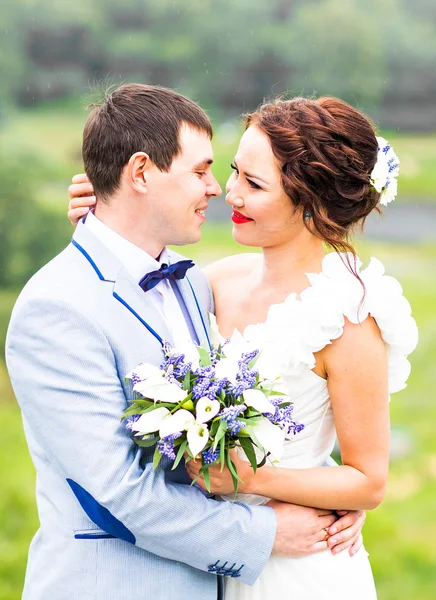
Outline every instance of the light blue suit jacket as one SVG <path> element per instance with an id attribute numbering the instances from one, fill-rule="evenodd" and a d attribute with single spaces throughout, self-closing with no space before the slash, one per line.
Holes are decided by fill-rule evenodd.
<path id="1" fill-rule="evenodd" d="M 7 336 L 6 358 L 14 390 L 22 411 L 25 431 L 37 475 L 37 503 L 41 525 L 30 546 L 23 599 L 30 600 L 214 599 L 219 596 L 223 575 L 238 577 L 250 585 L 256 580 L 270 554 L 276 531 L 275 515 L 271 508 L 219 502 L 205 496 L 199 489 L 190 486 L 183 465 L 173 472 L 165 458 L 157 470 L 151 468 L 152 451 L 137 449 L 119 418 L 133 396 L 130 383 L 124 381 L 125 374 L 144 360 L 159 365 L 163 356 L 160 342 L 150 330 L 171 343 L 171 331 L 126 269 L 81 222 L 75 231 L 72 244 L 36 274 L 24 288 L 14 308 Z M 194 266 L 177 286 L 200 342 L 207 345 L 207 313 L 211 305 L 209 286 L 199 268 Z M 172 263 L 182 257 L 170 252 Z"/>

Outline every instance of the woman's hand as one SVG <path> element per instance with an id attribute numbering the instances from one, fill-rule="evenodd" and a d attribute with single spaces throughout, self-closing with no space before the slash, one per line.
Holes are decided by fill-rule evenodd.
<path id="1" fill-rule="evenodd" d="M 211 493 L 223 495 L 234 492 L 234 486 L 231 474 L 226 466 L 221 473 L 221 465 L 218 463 L 209 467 L 210 483 L 210 489 Z M 250 485 L 254 475 L 251 465 L 239 457 L 235 449 L 230 452 L 231 459 L 242 482 L 239 482 L 238 491 L 240 492 L 249 493 Z M 192 459 L 187 463 L 186 468 L 191 479 L 199 478 L 195 482 L 204 489 L 207 490 L 203 476 L 198 476 L 202 466 L 201 461 Z"/>
<path id="2" fill-rule="evenodd" d="M 88 213 L 90 209 L 96 204 L 93 187 L 89 180 L 85 174 L 77 174 L 72 179 L 72 185 L 69 186 L 68 192 L 70 199 L 68 207 L 68 217 L 73 226 L 76 226 L 80 219 Z"/>

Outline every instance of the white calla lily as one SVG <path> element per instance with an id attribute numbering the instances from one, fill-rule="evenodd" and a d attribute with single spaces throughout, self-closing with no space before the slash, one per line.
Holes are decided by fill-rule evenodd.
<path id="1" fill-rule="evenodd" d="M 211 400 L 207 397 L 203 397 L 198 400 L 196 407 L 196 422 L 200 424 L 205 423 L 209 421 L 217 415 L 220 410 L 220 405 L 219 401 L 215 400 Z"/>
<path id="2" fill-rule="evenodd" d="M 139 393 L 144 397 L 156 401 L 172 403 L 179 403 L 187 397 L 188 393 L 180 388 L 179 386 L 164 379 L 150 378 L 147 380 L 136 384 L 133 388 L 135 392 Z"/>
<path id="3" fill-rule="evenodd" d="M 140 417 L 136 422 L 132 423 L 131 429 L 135 432 L 138 432 L 145 435 L 146 434 L 153 433 L 159 430 L 162 424 L 169 414 L 170 414 L 168 409 L 164 407 L 159 407 L 140 416 Z"/>
<path id="4" fill-rule="evenodd" d="M 229 358 L 224 358 L 218 362 L 215 366 L 215 373 L 217 379 L 223 379 L 225 378 L 232 383 L 235 383 L 237 374 L 239 371 L 239 365 L 237 361 Z"/>
<path id="5" fill-rule="evenodd" d="M 241 358 L 241 354 L 252 351 L 254 349 L 250 343 L 248 343 L 241 333 L 236 329 L 235 329 L 231 337 L 229 342 L 224 346 L 223 351 L 225 357 L 237 363 Z"/>
<path id="6" fill-rule="evenodd" d="M 219 330 L 217 323 L 216 318 L 214 314 L 209 312 L 208 314 L 210 327 L 210 332 L 211 342 L 214 347 L 218 347 L 219 345 L 223 343 L 224 339 Z"/>
<path id="7" fill-rule="evenodd" d="M 244 403 L 248 406 L 253 408 L 261 413 L 274 414 L 276 409 L 274 405 L 270 402 L 262 391 L 258 389 L 248 389 L 243 392 Z"/>
<path id="8" fill-rule="evenodd" d="M 280 460 L 284 450 L 285 436 L 284 430 L 270 422 L 266 417 L 260 418 L 254 423 L 247 426 L 248 431 L 252 431 L 264 448 L 265 450 L 269 452 L 274 460 Z"/>
<path id="9" fill-rule="evenodd" d="M 209 432 L 208 428 L 206 424 L 197 424 L 197 423 L 188 429 L 187 434 L 188 445 L 191 452 L 194 457 L 198 455 L 205 447 L 209 439 Z"/>
<path id="10" fill-rule="evenodd" d="M 188 429 L 195 424 L 195 420 L 194 415 L 190 412 L 184 409 L 180 409 L 174 413 L 167 416 L 160 426 L 159 431 L 160 438 L 164 438 L 168 436 Z"/>
<path id="11" fill-rule="evenodd" d="M 147 379 L 151 377 L 155 378 L 160 377 L 161 379 L 164 375 L 164 371 L 153 365 L 149 363 L 142 363 L 139 365 L 129 373 L 126 375 L 126 379 L 132 379 L 133 375 L 137 376 L 139 379 L 143 380 Z"/>

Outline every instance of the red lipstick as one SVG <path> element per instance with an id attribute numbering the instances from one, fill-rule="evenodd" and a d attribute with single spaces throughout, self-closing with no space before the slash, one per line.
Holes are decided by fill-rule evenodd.
<path id="1" fill-rule="evenodd" d="M 232 221 L 236 224 L 242 224 L 250 222 L 254 221 L 253 220 L 234 210 L 232 214 Z"/>

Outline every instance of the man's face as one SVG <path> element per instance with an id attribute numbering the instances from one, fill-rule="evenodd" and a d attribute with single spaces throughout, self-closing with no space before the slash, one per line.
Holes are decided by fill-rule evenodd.
<path id="1" fill-rule="evenodd" d="M 200 228 L 206 218 L 204 214 L 210 198 L 221 194 L 221 188 L 212 173 L 211 168 L 213 157 L 211 142 L 206 132 L 198 131 L 183 124 L 180 131 L 181 153 L 174 160 L 168 172 L 162 172 L 154 166 L 149 172 L 147 178 L 147 196 L 146 205 L 148 225 L 156 238 L 164 245 L 183 245 L 198 242 L 201 236 Z"/>

